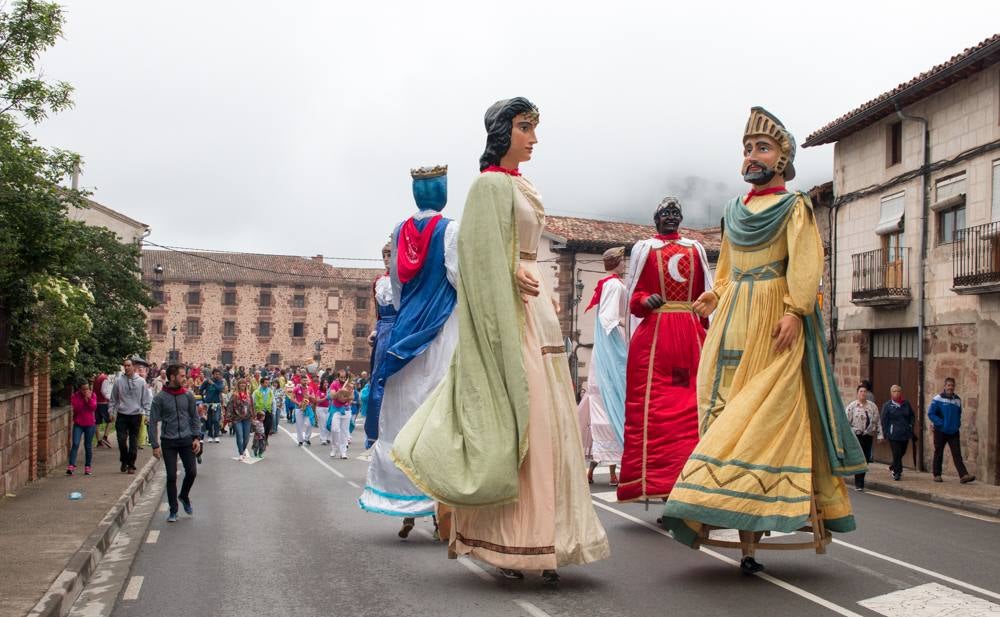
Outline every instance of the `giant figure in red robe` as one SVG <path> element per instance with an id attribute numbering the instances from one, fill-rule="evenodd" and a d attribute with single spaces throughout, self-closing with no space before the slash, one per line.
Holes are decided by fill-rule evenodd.
<path id="1" fill-rule="evenodd" d="M 655 237 L 640 241 L 633 247 L 627 283 L 631 336 L 627 363 L 624 438 L 624 450 L 617 496 L 619 501 L 665 499 L 672 489 L 679 473 L 698 441 L 696 382 L 699 360 L 708 322 L 694 313 L 692 304 L 704 290 L 712 288 L 711 274 L 704 248 L 699 242 L 682 237 L 678 232 L 683 216 L 679 200 L 668 196 L 657 208 L 653 221 L 658 232 Z"/>

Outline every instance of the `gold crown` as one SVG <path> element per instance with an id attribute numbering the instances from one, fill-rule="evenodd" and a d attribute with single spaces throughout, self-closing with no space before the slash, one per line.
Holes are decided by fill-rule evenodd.
<path id="1" fill-rule="evenodd" d="M 447 175 L 448 167 L 447 165 L 435 165 L 437 166 L 422 167 L 411 169 L 410 174 L 413 179 L 427 179 Z"/>

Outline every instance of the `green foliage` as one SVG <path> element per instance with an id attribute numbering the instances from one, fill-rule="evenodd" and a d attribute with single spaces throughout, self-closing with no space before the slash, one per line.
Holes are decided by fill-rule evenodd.
<path id="1" fill-rule="evenodd" d="M 50 354 L 52 376 L 56 382 L 114 368 L 126 354 L 146 352 L 149 347 L 142 308 L 152 306 L 151 298 L 138 276 L 139 247 L 120 244 L 114 234 L 105 229 L 88 227 L 67 217 L 69 208 L 87 207 L 84 193 L 58 186 L 81 162 L 73 152 L 40 147 L 20 123 L 36 123 L 53 113 L 71 107 L 71 87 L 63 82 L 47 82 L 35 74 L 39 55 L 59 38 L 65 20 L 58 3 L 21 0 L 7 10 L 0 9 L 0 310 L 11 317 L 10 350 L 17 359 L 30 362 Z"/>

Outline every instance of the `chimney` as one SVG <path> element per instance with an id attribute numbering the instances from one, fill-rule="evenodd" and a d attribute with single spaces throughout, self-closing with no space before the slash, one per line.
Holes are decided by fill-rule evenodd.
<path id="1" fill-rule="evenodd" d="M 318 254 L 310 258 L 314 261 L 316 261 L 321 263 L 324 261 L 324 257 L 322 254 Z"/>
<path id="2" fill-rule="evenodd" d="M 74 165 L 72 174 L 71 185 L 72 190 L 78 190 L 79 183 L 80 169 L 80 165 L 78 160 Z"/>

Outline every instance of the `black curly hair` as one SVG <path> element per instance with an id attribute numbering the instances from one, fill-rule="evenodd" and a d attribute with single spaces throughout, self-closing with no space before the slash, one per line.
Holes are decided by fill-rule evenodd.
<path id="1" fill-rule="evenodd" d="M 492 165 L 499 165 L 502 157 L 506 154 L 510 147 L 513 118 L 519 114 L 527 112 L 537 112 L 538 108 L 525 97 L 516 97 L 509 99 L 498 101 L 487 110 L 484 120 L 487 133 L 487 140 L 484 152 L 480 158 L 480 167 L 481 171 Z"/>

